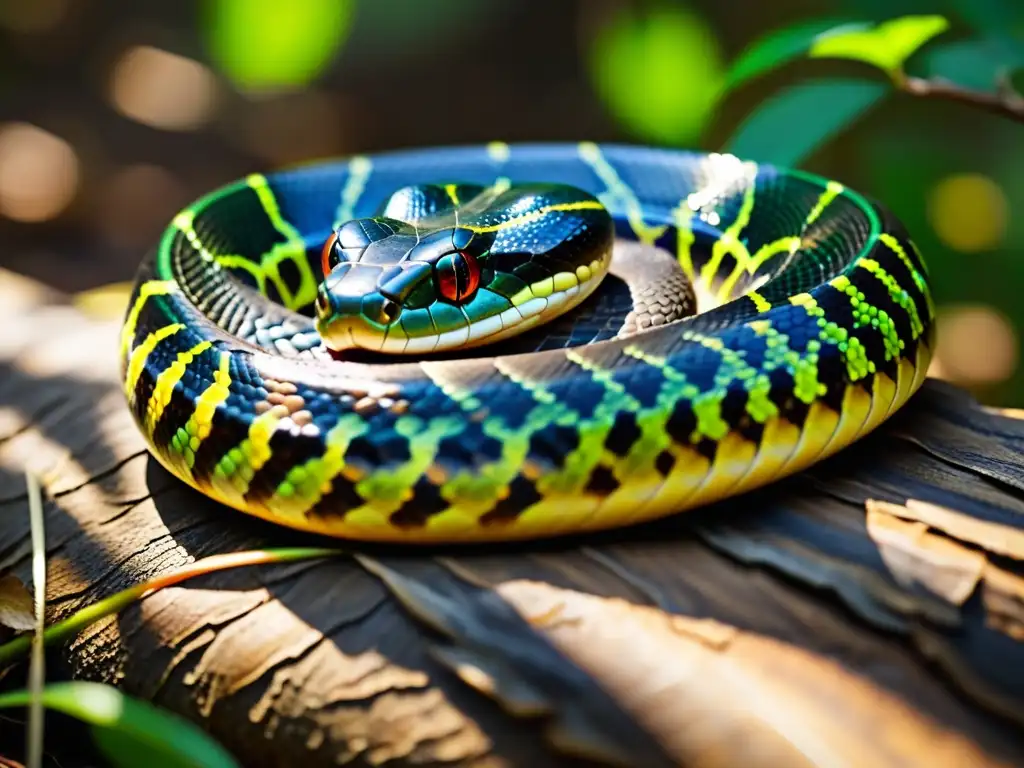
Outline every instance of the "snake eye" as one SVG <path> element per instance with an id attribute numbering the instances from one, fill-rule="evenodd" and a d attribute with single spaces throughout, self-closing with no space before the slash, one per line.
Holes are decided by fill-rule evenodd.
<path id="1" fill-rule="evenodd" d="M 328 275 L 331 271 L 340 261 L 337 245 L 338 241 L 338 235 L 335 231 L 326 241 L 323 247 L 321 255 L 323 272 L 324 276 Z"/>
<path id="2" fill-rule="evenodd" d="M 480 284 L 480 268 L 475 258 L 467 252 L 461 251 L 456 251 L 440 258 L 436 264 L 435 269 L 439 292 L 442 298 L 454 304 L 459 304 L 463 303 L 474 294 Z"/>

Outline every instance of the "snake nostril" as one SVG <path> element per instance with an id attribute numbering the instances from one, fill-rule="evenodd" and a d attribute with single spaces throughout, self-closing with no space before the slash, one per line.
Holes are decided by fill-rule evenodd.
<path id="1" fill-rule="evenodd" d="M 383 323 L 390 323 L 395 321 L 401 312 L 401 308 L 399 304 L 389 299 L 384 299 L 381 305 L 380 312 L 380 321 Z"/>

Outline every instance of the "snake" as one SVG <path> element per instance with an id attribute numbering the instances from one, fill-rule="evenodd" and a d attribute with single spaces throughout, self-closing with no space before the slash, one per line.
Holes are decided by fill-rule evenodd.
<path id="1" fill-rule="evenodd" d="M 357 541 L 414 544 L 519 541 L 624 528 L 740 496 L 807 468 L 861 439 L 897 412 L 923 383 L 935 344 L 934 311 L 925 259 L 898 219 L 883 205 L 834 180 L 720 153 L 648 146 L 583 143 L 492 144 L 395 150 L 252 174 L 205 195 L 175 216 L 139 268 L 120 333 L 121 372 L 129 409 L 151 455 L 180 481 L 228 507 L 282 526 Z"/>

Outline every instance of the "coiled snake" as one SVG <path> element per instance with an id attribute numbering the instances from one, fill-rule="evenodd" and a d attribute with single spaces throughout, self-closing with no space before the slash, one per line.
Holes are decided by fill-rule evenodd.
<path id="1" fill-rule="evenodd" d="M 624 146 L 494 144 L 480 147 L 405 151 L 248 177 L 200 199 L 176 217 L 141 268 L 120 337 L 124 384 L 131 410 L 154 456 L 175 476 L 229 506 L 287 526 L 356 539 L 414 543 L 521 539 L 608 528 L 654 519 L 749 490 L 806 467 L 861 437 L 894 413 L 924 381 L 933 343 L 933 313 L 924 261 L 899 224 L 885 209 L 835 182 L 720 155 Z M 627 318 L 613 315 L 627 293 Z M 691 282 L 700 300 L 692 315 Z"/>

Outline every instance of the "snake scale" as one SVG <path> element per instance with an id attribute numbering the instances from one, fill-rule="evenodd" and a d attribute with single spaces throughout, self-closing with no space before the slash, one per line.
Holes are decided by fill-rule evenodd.
<path id="1" fill-rule="evenodd" d="M 205 196 L 176 216 L 140 269 L 119 340 L 125 391 L 132 412 L 154 456 L 176 477 L 229 506 L 286 526 L 354 539 L 412 543 L 516 540 L 611 528 L 662 517 L 753 489 L 809 466 L 870 432 L 898 409 L 924 380 L 935 340 L 926 265 L 900 223 L 884 208 L 834 181 L 719 154 L 597 144 L 492 145 L 397 151 L 250 176 Z M 503 352 L 501 338 L 531 325 L 538 334 L 564 310 L 585 325 L 603 275 L 630 241 L 644 253 L 666 255 L 684 278 L 656 277 L 631 330 Z M 378 355 L 336 353 L 329 346 L 382 348 Z M 695 315 L 682 306 L 691 284 L 700 298 Z"/>

